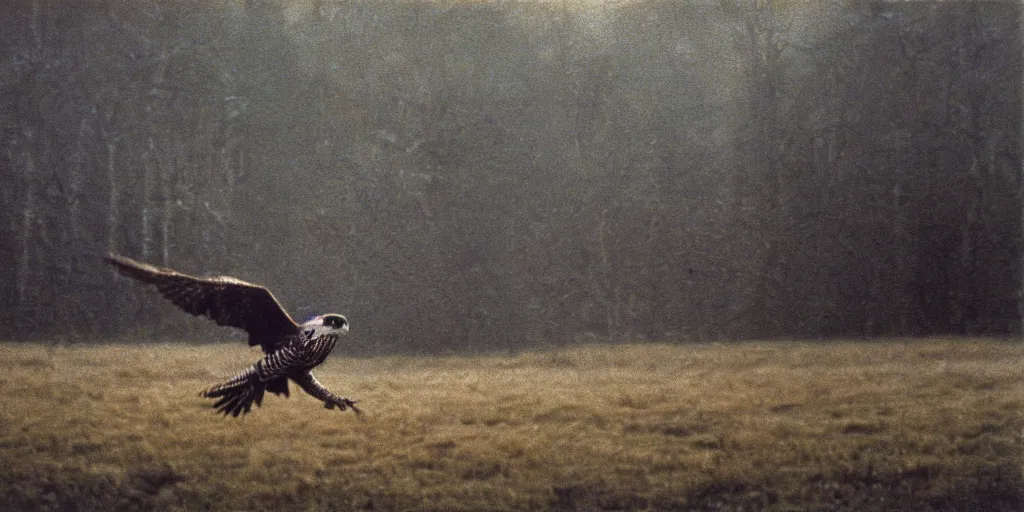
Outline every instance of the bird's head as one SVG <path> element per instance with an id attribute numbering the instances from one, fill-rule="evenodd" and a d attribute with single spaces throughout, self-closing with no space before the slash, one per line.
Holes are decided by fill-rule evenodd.
<path id="1" fill-rule="evenodd" d="M 337 331 L 339 331 L 339 334 L 346 334 L 349 330 L 349 324 L 347 320 L 343 315 L 337 314 L 328 314 L 320 316 L 323 327 Z"/>
<path id="2" fill-rule="evenodd" d="M 347 320 L 343 315 L 337 314 L 326 314 L 317 316 L 304 323 L 303 326 L 304 330 L 312 330 L 316 335 L 331 334 L 345 335 L 349 330 L 349 324 Z"/>

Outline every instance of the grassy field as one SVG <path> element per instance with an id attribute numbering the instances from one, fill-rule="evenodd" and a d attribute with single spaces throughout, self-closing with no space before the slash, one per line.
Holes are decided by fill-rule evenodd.
<path id="1" fill-rule="evenodd" d="M 1024 510 L 1024 345 L 991 341 L 935 340 L 879 342 L 594 346 L 497 357 L 379 358 L 348 359 L 335 354 L 315 373 L 335 392 L 360 400 L 364 416 L 328 410 L 301 393 L 287 400 L 271 396 L 247 418 L 219 417 L 197 393 L 258 358 L 258 351 L 232 345 L 74 346 L 0 345 L 0 508 L 77 510 L 150 509 L 599 510 L 603 509 L 828 510 Z"/>

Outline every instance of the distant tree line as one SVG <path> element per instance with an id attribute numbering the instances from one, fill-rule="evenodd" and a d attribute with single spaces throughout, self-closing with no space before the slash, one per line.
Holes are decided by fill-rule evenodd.
<path id="1" fill-rule="evenodd" d="M 583 337 L 606 340 L 677 340 L 1020 333 L 1021 269 L 1021 43 L 1019 2 L 729 2 L 647 0 L 620 3 L 355 1 L 110 1 L 20 0 L 6 7 L 0 28 L 0 288 L 0 336 L 9 339 L 190 339 L 213 329 L 201 321 L 188 321 L 148 290 L 114 277 L 100 259 L 108 250 L 193 273 L 228 274 L 269 286 L 297 318 L 330 310 L 349 315 L 355 348 L 369 352 L 493 349 L 568 342 Z"/>

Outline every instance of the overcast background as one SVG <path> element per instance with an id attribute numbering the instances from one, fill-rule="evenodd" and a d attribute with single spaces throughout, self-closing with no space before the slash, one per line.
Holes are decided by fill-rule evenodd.
<path id="1" fill-rule="evenodd" d="M 5 5 L 0 28 L 0 338 L 19 340 L 203 340 L 232 338 L 228 331 L 182 314 L 143 286 L 115 276 L 100 258 L 109 251 L 196 274 L 227 274 L 268 286 L 299 321 L 319 312 L 343 312 L 351 320 L 350 350 L 366 353 L 501 350 L 593 340 L 705 340 L 1019 334 L 1021 329 L 1021 26 L 1019 2 L 883 2 L 638 1 L 630 2 L 156 1 L 16 0 Z"/>

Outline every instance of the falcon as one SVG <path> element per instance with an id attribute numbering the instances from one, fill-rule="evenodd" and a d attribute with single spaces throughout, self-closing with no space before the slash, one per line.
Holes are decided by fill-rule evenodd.
<path id="1" fill-rule="evenodd" d="M 340 337 L 349 331 L 349 323 L 344 316 L 337 314 L 319 315 L 300 325 L 293 320 L 267 288 L 227 276 L 196 277 L 139 262 L 126 257 L 110 254 L 104 257 L 119 273 L 153 286 L 166 298 L 191 315 L 208 317 L 218 324 L 239 328 L 247 332 L 249 346 L 260 345 L 266 356 L 226 382 L 203 391 L 200 396 L 215 400 L 213 407 L 225 415 L 237 416 L 249 413 L 254 403 L 260 407 L 266 391 L 289 397 L 288 380 L 293 381 L 305 392 L 323 402 L 326 409 L 352 410 L 360 415 L 354 401 L 334 394 L 326 388 L 311 374 L 310 370 L 322 363 L 334 347 Z"/>

